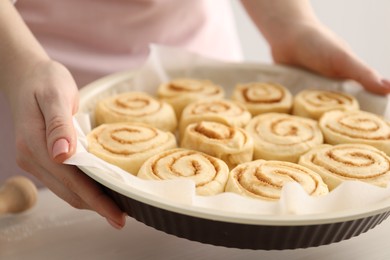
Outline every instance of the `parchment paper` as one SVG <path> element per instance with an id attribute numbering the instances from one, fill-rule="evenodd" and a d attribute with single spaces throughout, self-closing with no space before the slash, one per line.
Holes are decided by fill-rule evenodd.
<path id="1" fill-rule="evenodd" d="M 86 151 L 87 144 L 85 136 L 94 126 L 93 117 L 93 109 L 97 100 L 107 96 L 126 91 L 137 90 L 155 94 L 159 84 L 176 77 L 187 77 L 209 79 L 223 86 L 227 93 L 226 98 L 230 97 L 231 91 L 236 83 L 256 81 L 271 81 L 278 82 L 286 86 L 294 94 L 305 88 L 317 88 L 339 90 L 352 94 L 357 97 L 362 109 L 368 111 L 382 115 L 389 119 L 388 97 L 371 94 L 354 82 L 341 82 L 321 77 L 302 70 L 268 64 L 239 64 L 229 63 L 213 60 L 179 49 L 160 46 L 151 46 L 151 51 L 149 59 L 139 70 L 121 73 L 120 78 L 113 75 L 107 79 L 92 83 L 95 89 L 104 89 L 93 94 L 81 95 L 80 110 L 73 120 L 78 133 L 78 146 L 76 154 L 69 159 L 65 163 L 91 169 L 102 169 L 107 175 L 107 181 L 113 178 L 120 181 L 120 185 L 127 189 L 143 191 L 153 194 L 164 200 L 181 205 L 191 205 L 204 208 L 247 214 L 269 215 L 288 214 L 318 214 L 359 208 L 376 203 L 390 197 L 390 188 L 381 188 L 358 181 L 346 181 L 327 195 L 320 197 L 309 197 L 299 184 L 291 183 L 284 186 L 280 200 L 276 202 L 270 202 L 248 198 L 232 193 L 224 193 L 214 196 L 202 197 L 195 194 L 195 188 L 193 183 L 187 180 L 159 181 L 146 181 L 138 178 L 113 165 L 109 164 Z"/>

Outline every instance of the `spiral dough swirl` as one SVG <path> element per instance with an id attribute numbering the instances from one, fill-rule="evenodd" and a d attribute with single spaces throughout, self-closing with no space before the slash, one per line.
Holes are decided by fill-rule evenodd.
<path id="1" fill-rule="evenodd" d="M 324 114 L 320 120 L 319 124 L 325 138 L 325 141 L 330 144 L 351 143 L 362 143 L 371 145 L 383 151 L 389 155 L 390 153 L 390 127 L 389 122 L 385 121 L 383 118 L 371 113 L 363 111 L 331 111 Z"/>
<path id="2" fill-rule="evenodd" d="M 181 118 L 180 125 L 180 130 L 181 134 L 184 134 L 184 130 L 189 124 L 198 122 L 203 121 L 212 121 L 222 123 L 230 126 L 243 127 L 250 121 L 251 115 L 247 109 L 240 104 L 229 100 L 221 99 L 222 100 L 200 101 L 194 102 L 188 105 L 184 110 Z"/>
<path id="3" fill-rule="evenodd" d="M 254 116 L 262 113 L 273 112 L 287 113 L 290 111 L 292 104 L 292 94 L 284 86 L 274 83 L 252 82 L 254 83 L 240 84 L 236 86 L 233 92 L 232 99 L 243 104 Z"/>
<path id="4" fill-rule="evenodd" d="M 173 106 L 175 110 L 177 117 L 180 118 L 182 112 L 185 106 L 193 102 L 200 100 L 205 100 L 220 99 L 224 97 L 225 93 L 222 87 L 208 80 L 201 80 L 186 78 L 178 78 L 162 84 L 158 87 L 157 94 L 160 99 L 164 100 Z"/>
<path id="5" fill-rule="evenodd" d="M 253 156 L 253 142 L 252 138 L 244 129 L 236 127 L 227 126 L 223 124 L 215 122 L 202 121 L 202 122 L 191 124 L 187 127 L 181 143 L 181 147 L 200 151 L 224 160 L 228 165 L 231 170 L 240 163 L 251 161 Z"/>
<path id="6" fill-rule="evenodd" d="M 303 166 L 294 163 L 278 161 L 255 160 L 251 162 L 241 164 L 235 168 L 230 172 L 229 179 L 226 188 L 226 192 L 234 192 L 246 196 L 266 200 L 276 200 L 280 199 L 281 191 L 284 185 L 288 182 L 294 181 L 300 184 L 309 195 L 314 196 L 324 195 L 328 193 L 328 189 L 327 187 L 319 175 L 313 171 Z"/>
<path id="7" fill-rule="evenodd" d="M 383 152 L 370 145 L 358 144 L 340 144 L 335 146 L 329 145 L 322 145 L 315 148 L 300 158 L 299 164 L 307 167 L 319 173 L 330 188 L 333 189 L 346 180 L 357 180 L 373 184 L 378 186 L 385 187 L 390 179 L 390 158 Z"/>
<path id="8" fill-rule="evenodd" d="M 220 86 L 216 85 L 208 80 L 200 80 L 184 78 L 178 78 L 160 86 L 159 93 L 164 96 L 177 96 L 178 94 L 183 95 L 189 94 L 192 95 L 209 96 L 220 95 L 223 90 Z"/>
<path id="9" fill-rule="evenodd" d="M 225 187 L 229 172 L 228 166 L 221 160 L 203 153 L 197 151 L 179 148 L 170 150 L 157 154 L 146 161 L 142 166 L 137 176 L 144 179 L 157 180 L 186 179 L 194 180 L 196 188 L 197 195 L 213 195 L 223 192 Z"/>
<path id="10" fill-rule="evenodd" d="M 88 144 L 88 151 L 93 154 L 108 162 L 118 166 L 127 171 L 135 175 L 137 174 L 142 163 L 151 156 L 159 152 L 176 147 L 176 140 L 174 135 L 169 132 L 165 132 L 150 126 L 133 123 L 115 123 L 111 124 L 104 124 L 92 130 L 87 136 Z"/>
<path id="11" fill-rule="evenodd" d="M 142 92 L 126 92 L 115 96 L 104 99 L 97 103 L 95 114 L 96 124 L 123 122 L 136 122 L 149 124 L 165 131 L 174 131 L 177 126 L 177 120 L 173 109 L 170 105 Z"/>
<path id="12" fill-rule="evenodd" d="M 308 151 L 310 148 L 323 143 L 323 137 L 317 122 L 311 119 L 280 113 L 266 113 L 254 117 L 246 127 L 247 132 L 251 135 L 254 141 L 254 159 L 278 160 L 294 162 L 298 161 L 300 155 Z"/>
<path id="13" fill-rule="evenodd" d="M 312 118 L 313 119 L 318 119 L 326 112 L 334 110 L 341 110 L 346 111 L 359 109 L 359 104 L 356 98 L 353 96 L 345 93 L 333 91 L 311 89 L 307 89 L 298 93 L 295 97 L 293 107 L 293 114 L 295 115 Z"/>

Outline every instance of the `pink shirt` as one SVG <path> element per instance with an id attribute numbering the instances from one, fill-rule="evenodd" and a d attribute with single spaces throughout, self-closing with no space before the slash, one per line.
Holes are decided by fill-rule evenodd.
<path id="1" fill-rule="evenodd" d="M 209 57 L 227 60 L 241 60 L 241 53 L 234 25 L 231 9 L 228 0 L 81 0 L 20 0 L 15 4 L 18 10 L 35 36 L 44 47 L 52 58 L 59 61 L 69 68 L 79 86 L 83 85 L 105 75 L 139 66 L 146 58 L 149 52 L 148 45 L 152 43 L 182 47 Z M 3 96 L 0 92 L 0 179 L 10 175 L 25 174 L 17 166 L 15 162 L 15 148 L 10 113 Z"/>
<path id="2" fill-rule="evenodd" d="M 223 59 L 241 59 L 240 50 L 236 35 L 229 3 L 225 0 L 103 0 L 68 0 L 64 1 L 56 0 L 20 0 L 15 4 L 34 34 L 43 45 L 51 56 L 65 64 L 71 71 L 79 83 L 84 84 L 104 75 L 138 66 L 148 56 L 148 47 L 150 43 L 155 43 L 173 46 L 185 47 L 190 50 L 212 57 Z"/>

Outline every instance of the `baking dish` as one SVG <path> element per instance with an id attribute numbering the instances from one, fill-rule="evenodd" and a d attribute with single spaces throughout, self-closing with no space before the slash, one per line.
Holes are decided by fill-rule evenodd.
<path id="1" fill-rule="evenodd" d="M 122 183 L 119 179 L 113 178 L 100 169 L 92 167 L 79 166 L 82 171 L 99 183 L 108 195 L 130 216 L 154 228 L 179 237 L 214 245 L 246 249 L 280 250 L 313 247 L 337 242 L 357 236 L 375 227 L 388 217 L 390 213 L 390 198 L 378 202 L 361 208 L 342 210 L 324 214 L 268 215 L 242 214 L 238 212 L 229 212 L 207 209 L 195 206 L 176 203 L 136 188 L 130 188 Z M 207 78 L 224 86 L 227 90 L 227 96 L 236 82 L 237 78 L 232 79 L 232 74 L 240 75 L 240 82 L 259 81 L 276 81 L 288 87 L 292 87 L 295 93 L 302 89 L 310 87 L 318 87 L 336 90 L 347 89 L 356 96 L 361 104 L 362 108 L 380 114 L 386 114 L 387 108 L 387 98 L 372 95 L 370 101 L 377 99 L 375 108 L 366 102 L 366 95 L 371 95 L 353 84 L 349 85 L 344 82 L 336 81 L 320 77 L 302 70 L 266 64 L 246 63 L 232 63 L 219 65 L 183 67 L 174 69 L 170 68 L 163 73 L 170 78 L 181 77 Z M 130 90 L 143 90 L 143 84 L 149 84 L 149 80 L 160 80 L 147 78 L 141 84 L 139 79 L 145 76 L 142 70 L 122 72 L 110 75 L 91 83 L 80 91 L 80 106 L 79 113 L 88 113 L 91 117 L 93 127 L 93 109 L 98 98 Z M 153 94 L 158 85 L 144 90 Z M 316 82 L 318 86 L 312 86 L 312 82 Z M 284 77 L 287 73 L 291 77 Z"/>

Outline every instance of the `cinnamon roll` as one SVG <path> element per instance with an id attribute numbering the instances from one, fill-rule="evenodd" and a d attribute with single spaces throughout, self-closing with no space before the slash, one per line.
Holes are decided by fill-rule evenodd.
<path id="1" fill-rule="evenodd" d="M 156 128 L 147 125 L 132 123 L 114 123 L 110 124 L 103 124 L 94 129 L 87 135 L 88 145 L 88 151 L 96 156 L 133 174 L 136 175 L 142 163 L 147 159 L 155 154 L 165 150 L 177 147 L 175 136 L 170 132 L 165 132 Z"/>
<path id="2" fill-rule="evenodd" d="M 390 157 L 383 152 L 373 146 L 361 144 L 341 144 L 337 145 L 323 145 L 315 147 L 307 153 L 301 156 L 299 163 L 300 164 L 313 170 L 320 174 L 322 178 L 329 188 L 331 190 L 338 186 L 341 182 L 348 180 L 356 180 L 361 181 L 382 187 L 386 187 L 390 179 Z"/>
<path id="3" fill-rule="evenodd" d="M 176 116 L 172 107 L 167 103 L 160 101 L 146 93 L 140 92 L 127 92 L 103 99 L 97 103 L 95 113 L 95 118 L 97 125 L 105 123 L 130 122 L 137 122 L 151 125 L 165 131 L 175 131 L 177 124 Z"/>
<path id="4" fill-rule="evenodd" d="M 325 142 L 330 144 L 351 143 L 361 143 L 371 145 L 383 151 L 390 156 L 390 122 L 375 114 L 363 111 L 331 111 L 324 114 L 321 118 L 319 122 L 320 127 L 324 135 Z"/>
<path id="5" fill-rule="evenodd" d="M 293 105 L 292 114 L 300 116 L 307 117 L 318 120 L 325 112 L 335 110 L 341 110 L 346 111 L 359 109 L 359 104 L 356 98 L 353 96 L 345 93 L 333 91 L 311 89 L 307 89 L 300 92 L 295 96 Z"/>
<path id="6" fill-rule="evenodd" d="M 202 100 L 220 99 L 224 97 L 225 93 L 223 88 L 219 86 L 208 80 L 202 80 L 187 78 L 178 78 L 162 84 L 158 87 L 157 92 L 158 97 L 172 105 L 176 113 L 178 120 L 180 117 L 183 109 L 187 105 L 195 101 Z"/>
<path id="7" fill-rule="evenodd" d="M 323 136 L 319 127 L 317 121 L 307 118 L 300 117 L 282 113 L 266 113 L 254 117 L 248 124 L 245 129 L 252 137 L 254 141 L 254 159 L 279 160 L 293 162 L 297 162 L 300 156 L 311 148 L 315 146 L 323 143 Z"/>
<path id="8" fill-rule="evenodd" d="M 255 161 L 244 163 L 239 165 L 230 172 L 225 191 L 237 193 L 244 196 L 271 201 L 279 200 L 281 195 L 281 190 L 286 183 L 295 181 L 300 184 L 307 193 L 312 196 L 328 195 L 328 188 L 319 175 L 315 172 L 301 165 L 289 162 L 277 161 L 255 160 Z"/>
<path id="9" fill-rule="evenodd" d="M 273 83 L 253 82 L 255 83 L 238 84 L 235 88 L 233 92 L 232 99 L 243 104 L 251 113 L 253 116 L 264 113 L 271 112 L 289 113 L 291 109 L 293 100 L 292 95 L 289 90 L 280 84 Z"/>
<path id="10" fill-rule="evenodd" d="M 203 100 L 191 103 L 183 110 L 182 116 L 179 125 L 181 137 L 184 133 L 185 129 L 189 124 L 198 122 L 203 121 L 210 121 L 222 123 L 230 126 L 243 127 L 250 121 L 251 115 L 249 111 L 242 105 L 233 101 L 228 100 L 224 99 L 218 100 Z"/>
<path id="11" fill-rule="evenodd" d="M 252 138 L 245 130 L 241 128 L 228 126 L 217 122 L 202 121 L 202 122 L 191 124 L 185 130 L 181 143 L 181 147 L 200 151 L 221 159 L 226 162 L 230 169 L 231 169 L 241 163 L 251 161 L 253 157 L 253 142 Z"/>
<path id="12" fill-rule="evenodd" d="M 196 188 L 196 193 L 199 195 L 214 195 L 223 192 L 226 184 L 229 172 L 229 169 L 225 162 L 219 159 L 198 151 L 179 148 L 162 152 L 148 159 L 141 167 L 137 176 L 143 179 L 156 180 L 187 179 L 194 181 Z"/>

